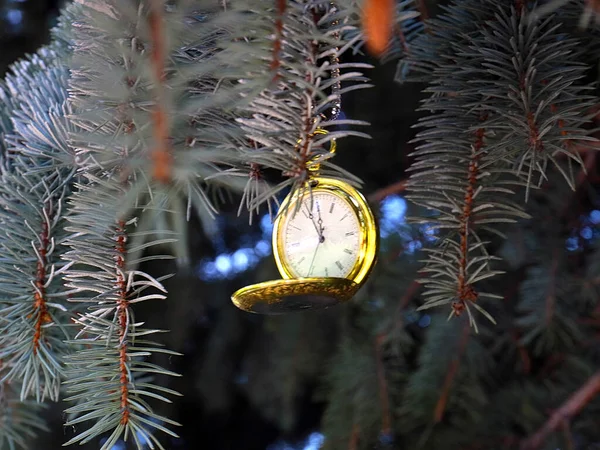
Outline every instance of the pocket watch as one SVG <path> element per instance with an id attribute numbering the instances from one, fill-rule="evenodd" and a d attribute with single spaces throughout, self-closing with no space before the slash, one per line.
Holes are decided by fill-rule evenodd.
<path id="1" fill-rule="evenodd" d="M 366 280 L 375 263 L 378 249 L 378 231 L 374 216 L 364 196 L 347 182 L 320 176 L 315 172 L 307 182 L 307 188 L 294 190 L 283 201 L 274 222 L 272 239 L 275 262 L 282 279 L 263 282 L 239 289 L 231 297 L 234 304 L 244 311 L 266 314 L 280 314 L 292 311 L 325 308 L 351 299 Z"/>

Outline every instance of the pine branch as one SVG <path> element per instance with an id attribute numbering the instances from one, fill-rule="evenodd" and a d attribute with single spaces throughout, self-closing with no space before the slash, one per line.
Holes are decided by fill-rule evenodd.
<path id="1" fill-rule="evenodd" d="M 238 81 L 232 91 L 235 98 L 245 100 L 235 108 L 241 130 L 245 133 L 246 143 L 240 147 L 242 161 L 246 161 L 250 180 L 244 192 L 244 201 L 251 213 L 256 212 L 262 203 L 273 201 L 277 193 L 290 186 L 293 190 L 306 188 L 305 183 L 311 170 L 319 165 L 321 175 L 348 180 L 356 184 L 358 179 L 331 162 L 330 143 L 335 139 L 350 135 L 367 136 L 355 130 L 334 131 L 339 125 L 362 125 L 359 121 L 330 119 L 325 117 L 336 110 L 339 96 L 354 89 L 368 87 L 360 71 L 371 66 L 361 63 L 339 63 L 339 57 L 361 39 L 354 21 L 353 1 L 336 7 L 322 0 L 279 2 L 274 5 L 258 0 L 236 4 L 230 13 L 235 35 L 221 44 L 225 49 L 219 55 L 227 69 L 225 73 L 226 79 Z M 274 169 L 281 172 L 285 180 L 271 187 L 253 181 L 260 180 L 261 169 Z"/>
<path id="2" fill-rule="evenodd" d="M 534 450 L 540 448 L 549 434 L 568 423 L 575 416 L 591 401 L 600 393 L 600 372 L 597 372 L 592 376 L 557 409 L 540 429 L 526 440 L 522 442 L 520 446 L 521 450 Z"/>
<path id="3" fill-rule="evenodd" d="M 1 221 L 0 242 L 4 250 L 4 256 L 0 262 L 0 357 L 6 366 L 3 381 L 19 382 L 21 401 L 32 395 L 38 402 L 45 399 L 58 400 L 63 369 L 62 360 L 69 351 L 64 341 L 70 338 L 70 312 L 61 301 L 65 295 L 62 283 L 62 273 L 66 267 L 61 258 L 64 217 L 63 203 L 70 190 L 70 185 L 74 174 L 72 153 L 67 143 L 70 126 L 67 122 L 68 109 L 65 105 L 68 71 L 65 66 L 63 54 L 52 48 L 45 48 L 32 57 L 15 64 L 6 81 L 12 96 L 12 132 L 5 137 L 8 144 L 7 165 L 11 171 L 3 174 L 0 189 Z"/>
<path id="4" fill-rule="evenodd" d="M 451 361 L 442 386 L 440 396 L 434 410 L 434 422 L 438 424 L 442 420 L 448 399 L 449 393 L 459 368 L 460 361 L 465 352 L 470 334 L 469 327 L 464 326 L 458 346 L 453 358 Z"/>
<path id="5" fill-rule="evenodd" d="M 186 221 L 194 210 L 208 229 L 216 210 L 207 193 L 206 182 L 236 190 L 242 190 L 243 180 L 223 170 L 235 166 L 237 159 L 235 147 L 236 131 L 232 123 L 232 115 L 223 110 L 218 79 L 209 75 L 212 68 L 219 72 L 214 53 L 216 35 L 226 31 L 208 19 L 214 11 L 213 2 L 181 2 L 174 6 L 160 0 L 151 3 L 89 0 L 81 9 L 81 16 L 74 31 L 70 103 L 74 111 L 73 122 L 83 130 L 73 137 L 82 166 L 96 174 L 117 169 L 133 181 L 123 204 L 117 212 L 119 218 L 125 218 L 135 209 L 144 212 L 139 226 L 147 230 L 165 229 L 165 237 L 175 230 L 182 239 L 171 244 L 181 261 L 187 262 Z"/>
<path id="6" fill-rule="evenodd" d="M 410 46 L 411 52 L 406 54 L 399 62 L 396 74 L 396 82 L 431 82 L 434 78 L 433 72 L 442 65 L 445 60 L 452 61 L 456 54 L 456 49 L 463 45 L 469 45 L 473 38 L 479 34 L 480 24 L 494 17 L 498 10 L 498 3 L 493 0 L 457 0 L 447 6 L 441 6 L 444 13 L 430 19 L 421 0 L 417 3 L 422 17 L 426 25 L 412 41 Z"/>
<path id="7" fill-rule="evenodd" d="M 22 449 L 26 450 L 30 448 L 31 440 L 41 431 L 50 431 L 41 416 L 44 409 L 44 405 L 33 401 L 21 401 L 19 398 L 19 389 L 8 383 L 4 382 L 0 384 L 0 448 L 10 450 Z"/>
<path id="8" fill-rule="evenodd" d="M 408 180 L 404 179 L 385 187 L 378 190 L 370 194 L 368 198 L 371 203 L 377 203 L 381 201 L 388 196 L 404 192 Z"/>
<path id="9" fill-rule="evenodd" d="M 437 113 L 421 122 L 430 129 L 417 135 L 419 140 L 427 140 L 413 154 L 417 159 L 410 169 L 413 173 L 408 181 L 408 199 L 435 212 L 436 216 L 416 220 L 442 233 L 435 249 L 426 249 L 428 256 L 423 271 L 430 276 L 419 281 L 424 283 L 426 301 L 421 309 L 447 304 L 452 306 L 451 315 L 459 315 L 466 310 L 471 324 L 478 330 L 471 311 L 471 305 L 493 322 L 491 316 L 476 303 L 481 298 L 499 298 L 494 294 L 482 292 L 475 288 L 475 284 L 502 272 L 491 269 L 491 263 L 497 258 L 489 254 L 485 247 L 487 243 L 480 237 L 480 232 L 499 234 L 498 225 L 505 222 L 514 222 L 516 218 L 528 216 L 519 207 L 502 197 L 512 194 L 511 185 L 516 185 L 516 180 L 512 179 L 502 148 L 492 151 L 487 147 L 486 132 L 489 117 L 486 112 L 472 110 L 470 103 L 479 101 L 479 94 L 469 89 L 468 79 L 468 59 L 459 67 L 466 67 L 464 72 L 449 75 L 450 68 L 440 70 L 437 84 L 428 90 L 433 94 L 423 107 Z"/>
<path id="10" fill-rule="evenodd" d="M 169 428 L 176 423 L 154 412 L 145 399 L 171 402 L 165 395 L 179 395 L 173 391 L 150 382 L 147 374 L 177 376 L 177 374 L 151 363 L 148 358 L 157 353 L 178 355 L 145 337 L 160 331 L 141 327 L 144 323 L 134 320 L 133 304 L 155 299 L 165 299 L 165 291 L 160 282 L 145 273 L 132 269 L 146 258 L 137 256 L 139 249 L 125 247 L 137 232 L 129 230 L 135 223 L 135 219 L 129 223 L 115 219 L 115 205 L 120 205 L 127 192 L 126 186 L 121 187 L 113 180 L 105 180 L 86 173 L 87 183 L 79 186 L 71 201 L 70 225 L 65 228 L 73 234 L 66 243 L 71 249 L 64 257 L 73 264 L 66 274 L 66 286 L 73 290 L 71 301 L 87 305 L 87 312 L 80 315 L 76 322 L 80 329 L 72 344 L 81 348 L 70 356 L 67 362 L 67 391 L 72 395 L 66 400 L 77 402 L 65 411 L 74 416 L 68 420 L 67 425 L 94 422 L 67 443 L 85 443 L 104 433 L 110 433 L 101 450 L 108 450 L 120 439 L 131 439 L 139 450 L 149 443 L 152 448 L 164 448 L 152 432 L 159 431 L 176 436 Z M 150 236 L 143 248 L 169 243 Z"/>
<path id="11" fill-rule="evenodd" d="M 379 388 L 379 394 L 381 405 L 382 414 L 381 427 L 381 431 L 382 435 L 390 435 L 392 428 L 392 418 L 390 409 L 388 384 L 386 376 L 383 358 L 383 346 L 385 339 L 385 335 L 379 334 L 375 340 L 375 352 L 377 373 Z"/>
<path id="12" fill-rule="evenodd" d="M 531 187 L 534 183 L 534 174 L 538 173 L 539 183 L 547 178 L 547 169 L 549 162 L 561 173 L 571 188 L 575 188 L 572 163 L 584 165 L 578 153 L 574 153 L 570 147 L 572 141 L 596 141 L 583 128 L 590 118 L 587 111 L 598 101 L 588 94 L 590 88 L 580 84 L 588 69 L 576 60 L 578 42 L 558 33 L 552 17 L 542 22 L 530 20 L 525 13 L 504 10 L 484 29 L 476 53 L 485 59 L 484 69 L 474 70 L 473 75 L 476 79 L 472 86 L 480 89 L 483 95 L 489 99 L 486 106 L 498 115 L 498 119 L 490 123 L 489 128 L 499 133 L 502 145 L 513 145 L 518 152 L 514 165 L 515 170 L 526 182 L 526 201 Z M 561 154 L 567 157 L 567 170 L 563 169 L 556 157 Z"/>
<path id="13" fill-rule="evenodd" d="M 365 37 L 365 43 L 370 52 L 376 56 L 381 56 L 386 50 L 390 42 L 394 24 L 396 21 L 395 15 L 396 9 L 395 0 L 364 0 L 362 15 L 362 26 Z"/>

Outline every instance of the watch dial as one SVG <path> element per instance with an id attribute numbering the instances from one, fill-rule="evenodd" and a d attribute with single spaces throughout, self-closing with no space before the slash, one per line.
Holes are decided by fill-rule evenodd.
<path id="1" fill-rule="evenodd" d="M 283 224 L 283 258 L 286 262 L 289 271 L 296 277 L 345 277 L 352 271 L 359 256 L 360 249 L 361 227 L 357 216 L 354 210 L 346 200 L 331 193 L 322 191 L 317 191 L 304 197 L 301 207 L 295 214 L 290 210 L 288 216 Z"/>

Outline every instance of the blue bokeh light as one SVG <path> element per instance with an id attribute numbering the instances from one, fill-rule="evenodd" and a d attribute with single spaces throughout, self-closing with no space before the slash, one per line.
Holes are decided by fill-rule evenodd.
<path id="1" fill-rule="evenodd" d="M 270 214 L 266 214 L 261 218 L 260 223 L 260 227 L 263 234 L 263 238 L 264 238 L 268 239 L 271 235 L 273 228 L 273 224 L 271 220 Z"/>
<path id="2" fill-rule="evenodd" d="M 593 236 L 593 232 L 591 228 L 589 227 L 584 227 L 580 232 L 581 237 L 586 240 L 590 240 Z"/>
<path id="3" fill-rule="evenodd" d="M 425 328 L 429 326 L 431 322 L 431 317 L 429 314 L 425 314 L 421 316 L 418 322 L 418 324 L 421 328 Z"/>
<path id="4" fill-rule="evenodd" d="M 16 26 L 21 24 L 23 20 L 23 13 L 24 12 L 19 9 L 8 9 L 6 12 L 6 19 L 11 25 Z"/>
<path id="5" fill-rule="evenodd" d="M 229 255 L 225 254 L 220 254 L 215 260 L 215 266 L 218 272 L 219 272 L 225 276 L 227 276 L 232 269 L 232 263 L 231 258 Z"/>
<path id="6" fill-rule="evenodd" d="M 236 272 L 241 272 L 247 269 L 250 263 L 250 259 L 247 253 L 247 249 L 241 249 L 233 253 L 232 257 L 233 263 L 233 267 Z"/>
<path id="7" fill-rule="evenodd" d="M 257 253 L 261 256 L 266 256 L 270 254 L 271 252 L 271 247 L 270 243 L 266 240 L 261 240 L 255 245 L 255 249 Z"/>
<path id="8" fill-rule="evenodd" d="M 295 444 L 291 444 L 282 440 L 280 440 L 268 446 L 266 450 L 319 450 L 322 446 L 325 440 L 325 438 L 323 434 L 319 432 L 312 432 L 305 440 L 299 443 Z"/>
<path id="9" fill-rule="evenodd" d="M 400 226 L 405 223 L 405 215 L 407 207 L 406 200 L 398 195 L 392 195 L 385 198 L 381 203 L 380 235 L 384 239 L 394 232 L 397 231 Z"/>
<path id="10" fill-rule="evenodd" d="M 319 450 L 323 444 L 325 439 L 323 434 L 322 434 L 318 432 L 314 432 L 309 435 L 309 436 L 303 450 Z"/>
<path id="11" fill-rule="evenodd" d="M 580 248 L 578 239 L 575 235 L 575 237 L 571 237 L 567 238 L 566 243 L 566 247 L 568 251 L 575 251 L 579 249 Z"/>

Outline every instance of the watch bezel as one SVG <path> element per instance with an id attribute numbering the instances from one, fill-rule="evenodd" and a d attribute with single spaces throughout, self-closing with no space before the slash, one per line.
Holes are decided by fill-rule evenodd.
<path id="1" fill-rule="evenodd" d="M 346 202 L 355 214 L 359 223 L 360 234 L 358 256 L 351 270 L 345 278 L 361 285 L 372 268 L 376 259 L 378 244 L 378 236 L 375 218 L 364 196 L 357 190 L 347 183 L 336 179 L 318 177 L 311 180 L 311 189 L 299 189 L 289 195 L 284 199 L 273 225 L 273 248 L 274 258 L 278 269 L 283 279 L 295 279 L 302 278 L 294 275 L 285 257 L 284 246 L 284 225 L 288 216 L 297 212 L 295 207 L 298 201 L 313 193 L 326 192 L 336 196 Z"/>

